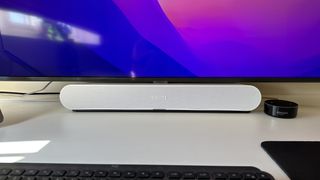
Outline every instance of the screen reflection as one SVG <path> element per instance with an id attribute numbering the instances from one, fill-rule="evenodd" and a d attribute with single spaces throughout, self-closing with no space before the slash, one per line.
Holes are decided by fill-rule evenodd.
<path id="1" fill-rule="evenodd" d="M 43 39 L 60 42 L 69 41 L 76 43 L 85 44 L 97 45 L 101 44 L 101 40 L 99 35 L 95 33 L 71 25 L 66 23 L 48 19 L 18 12 L 0 9 L 0 27 L 2 35 L 28 38 Z"/>

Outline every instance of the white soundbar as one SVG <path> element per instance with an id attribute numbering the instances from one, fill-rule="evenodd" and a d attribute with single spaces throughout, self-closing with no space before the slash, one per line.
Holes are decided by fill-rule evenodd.
<path id="1" fill-rule="evenodd" d="M 163 111 L 243 111 L 248 112 L 257 108 L 261 101 L 261 93 L 256 87 L 248 85 L 218 85 L 178 84 L 100 84 L 81 84 L 77 85 L 67 85 L 61 90 L 60 99 L 63 106 L 70 110 L 77 111 Z"/>

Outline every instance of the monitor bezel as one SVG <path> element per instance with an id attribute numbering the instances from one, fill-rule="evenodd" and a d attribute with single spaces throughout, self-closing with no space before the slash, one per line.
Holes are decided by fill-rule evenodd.
<path id="1" fill-rule="evenodd" d="M 266 77 L 249 78 L 245 77 L 210 77 L 206 78 L 198 77 L 182 78 L 172 77 L 148 77 L 144 78 L 142 77 L 137 78 L 119 77 L 16 77 L 0 76 L 0 81 L 70 81 L 68 82 L 77 81 L 93 82 L 102 83 L 196 83 L 194 84 L 201 83 L 207 83 L 211 84 L 220 83 L 240 83 L 263 82 L 294 82 L 301 83 L 305 82 L 316 83 L 320 82 L 320 78 L 294 78 L 272 77 L 274 78 Z"/>

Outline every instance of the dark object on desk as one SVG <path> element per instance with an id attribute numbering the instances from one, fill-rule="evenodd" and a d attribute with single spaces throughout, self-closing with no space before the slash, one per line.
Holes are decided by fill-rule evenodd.
<path id="1" fill-rule="evenodd" d="M 183 180 L 181 179 L 196 180 L 241 180 L 245 179 L 252 180 L 274 180 L 274 178 L 269 174 L 254 167 L 244 167 L 210 166 L 190 166 L 146 165 L 110 165 L 70 164 L 46 164 L 30 163 L 26 164 L 14 163 L 12 164 L 0 164 L 0 180 L 21 179 L 20 177 L 26 177 L 27 180 L 29 179 L 52 180 L 61 180 L 65 179 L 76 180 L 109 180 L 107 179 L 116 180 L 130 180 L 137 179 L 144 180 L 142 179 L 167 180 Z"/>
<path id="2" fill-rule="evenodd" d="M 271 141 L 269 142 L 263 142 L 261 145 L 263 148 L 282 169 L 290 178 L 292 180 L 320 180 L 320 164 L 319 166 L 320 158 L 320 142 L 275 142 Z"/>
<path id="3" fill-rule="evenodd" d="M 4 117 L 1 111 L 1 108 L 0 110 L 0 123 L 3 121 Z"/>
<path id="4" fill-rule="evenodd" d="M 264 112 L 269 115 L 274 117 L 281 118 L 288 118 L 286 119 L 294 118 L 297 116 L 298 110 L 298 104 L 293 102 L 281 100 L 268 100 L 264 102 Z"/>

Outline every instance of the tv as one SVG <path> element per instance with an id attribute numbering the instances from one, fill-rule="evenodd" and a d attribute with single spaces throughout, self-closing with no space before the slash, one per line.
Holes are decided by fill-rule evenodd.
<path id="1" fill-rule="evenodd" d="M 318 82 L 320 78 L 320 0 L 314 0 L 163 0 L 101 0 L 97 1 L 61 0 L 0 0 L 0 80 L 57 80 L 124 83 L 152 83 L 156 82 L 175 83 L 211 83 L 272 82 L 288 81 L 305 82 Z M 149 101 L 159 101 L 163 103 L 169 99 L 167 95 L 150 95 Z M 71 94 L 78 91 L 74 89 Z M 129 94 L 135 90 L 131 89 Z"/>
<path id="2" fill-rule="evenodd" d="M 101 0 L 97 1 L 61 0 L 1 0 L 0 5 L 0 79 L 19 80 L 97 80 L 117 82 L 147 82 L 161 80 L 172 82 L 231 82 L 254 81 L 318 81 L 320 76 L 320 1 L 316 0 L 257 0 Z"/>

